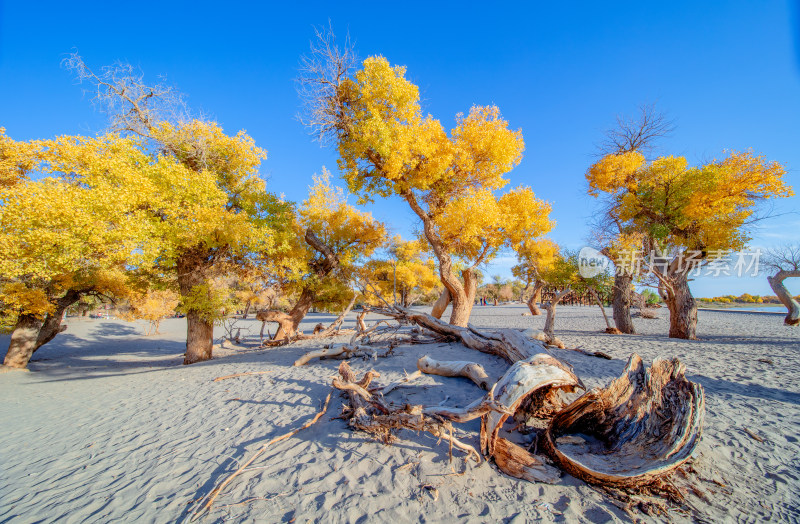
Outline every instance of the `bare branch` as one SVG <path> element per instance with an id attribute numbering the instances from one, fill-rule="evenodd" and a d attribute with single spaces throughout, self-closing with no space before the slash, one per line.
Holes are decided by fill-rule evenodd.
<path id="1" fill-rule="evenodd" d="M 147 138 L 152 138 L 152 131 L 159 121 L 182 122 L 190 119 L 182 96 L 175 88 L 162 83 L 149 85 L 144 82 L 142 71 L 130 64 L 118 61 L 111 65 L 102 67 L 99 72 L 93 71 L 76 51 L 62 61 L 62 66 L 74 72 L 79 83 L 89 85 L 90 89 L 84 90 L 93 94 L 92 103 L 101 112 L 107 115 L 111 132 L 129 132 Z"/>
<path id="2" fill-rule="evenodd" d="M 654 142 L 671 134 L 675 130 L 674 122 L 667 118 L 666 114 L 656 110 L 655 104 L 640 105 L 638 118 L 629 118 L 622 116 L 617 117 L 615 127 L 608 130 L 605 135 L 605 139 L 597 146 L 601 156 L 608 154 L 637 151 L 648 156 L 656 149 Z"/>
<path id="3" fill-rule="evenodd" d="M 345 131 L 346 119 L 344 108 L 349 96 L 342 88 L 355 66 L 357 59 L 348 34 L 345 38 L 343 46 L 339 47 L 330 22 L 328 28 L 315 28 L 315 38 L 310 47 L 310 52 L 301 58 L 300 75 L 296 80 L 298 94 L 301 99 L 303 107 L 298 119 L 320 143 L 325 144 L 333 141 L 339 133 Z"/>

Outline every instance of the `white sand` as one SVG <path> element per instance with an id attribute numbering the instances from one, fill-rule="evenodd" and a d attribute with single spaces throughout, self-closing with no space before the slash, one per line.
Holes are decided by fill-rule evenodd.
<path id="1" fill-rule="evenodd" d="M 192 501 L 203 496 L 266 440 L 301 425 L 318 411 L 339 361 L 317 361 L 298 369 L 290 364 L 319 341 L 264 351 L 223 355 L 211 361 L 186 367 L 180 365 L 185 325 L 183 319 L 164 322 L 161 336 L 143 337 L 141 325 L 105 320 L 69 319 L 69 329 L 35 354 L 30 373 L 0 373 L 0 522 L 174 522 L 184 519 Z M 703 438 L 696 455 L 697 484 L 710 501 L 691 495 L 688 499 L 706 521 L 799 521 L 800 510 L 800 329 L 782 326 L 782 316 L 733 312 L 700 312 L 699 341 L 668 340 L 665 309 L 658 320 L 636 320 L 641 336 L 613 336 L 600 333 L 604 325 L 597 308 L 561 307 L 556 331 L 567 345 L 605 351 L 615 358 L 609 361 L 558 350 L 589 387 L 603 385 L 620 373 L 630 353 L 636 350 L 648 363 L 655 357 L 677 356 L 687 365 L 689 377 L 706 387 L 707 411 Z M 343 420 L 330 420 L 340 412 L 342 398 L 335 393 L 328 413 L 319 423 L 276 445 L 226 489 L 205 521 L 301 522 L 544 521 L 589 522 L 628 521 L 628 517 L 593 488 L 567 475 L 556 485 L 533 484 L 504 476 L 491 464 L 469 465 L 458 451 L 450 465 L 447 446 L 428 435 L 403 431 L 397 444 L 385 446 L 347 428 Z M 453 344 L 398 347 L 394 356 L 376 361 L 351 360 L 357 373 L 373 368 L 382 373 L 379 384 L 399 379 L 404 369 L 413 371 L 416 359 L 426 353 L 443 360 L 477 360 L 496 378 L 507 368 L 500 360 Z M 468 380 L 426 376 L 415 387 L 396 390 L 388 398 L 399 403 L 464 405 L 483 393 Z M 476 307 L 471 322 L 478 327 L 543 327 L 544 317 L 522 316 L 525 306 Z M 477 447 L 478 422 L 462 425 L 464 439 Z M 271 372 L 213 383 L 214 377 L 248 371 Z M 309 315 L 303 329 L 333 318 L 329 315 Z M 253 343 L 258 336 L 258 323 L 249 321 Z M 756 442 L 743 429 L 747 428 L 765 440 Z M 438 488 L 438 501 L 424 485 Z M 0 337 L 1 348 L 7 347 L 9 337 Z M 690 520 L 674 512 L 673 521 Z"/>

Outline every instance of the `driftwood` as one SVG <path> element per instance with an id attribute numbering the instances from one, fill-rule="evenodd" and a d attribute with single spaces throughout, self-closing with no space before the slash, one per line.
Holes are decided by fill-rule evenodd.
<path id="1" fill-rule="evenodd" d="M 422 373 L 442 376 L 453 377 L 461 376 L 468 378 L 481 388 L 488 391 L 490 387 L 490 380 L 483 367 L 476 363 L 467 361 L 437 361 L 426 355 L 420 358 L 417 363 L 417 367 Z"/>
<path id="2" fill-rule="evenodd" d="M 629 487 L 647 485 L 681 465 L 690 457 L 700 438 L 704 413 L 704 388 L 684 378 L 685 368 L 677 359 L 655 361 L 647 371 L 640 357 L 633 353 L 622 375 L 610 383 L 607 388 L 590 390 L 554 416 L 545 434 L 543 448 L 564 471 L 593 484 Z"/>

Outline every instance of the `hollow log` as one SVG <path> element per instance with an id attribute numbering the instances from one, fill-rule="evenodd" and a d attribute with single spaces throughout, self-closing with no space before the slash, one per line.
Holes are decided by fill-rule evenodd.
<path id="1" fill-rule="evenodd" d="M 490 380 L 483 367 L 476 363 L 467 361 L 437 361 L 426 355 L 417 360 L 417 368 L 423 373 L 451 377 L 463 377 L 468 378 L 481 388 L 488 391 L 490 387 Z"/>
<path id="2" fill-rule="evenodd" d="M 577 388 L 584 388 L 583 384 L 566 364 L 547 354 L 540 353 L 527 360 L 515 362 L 493 387 L 494 400 L 497 407 L 487 414 L 484 421 L 484 430 L 481 436 L 481 448 L 490 455 L 494 455 L 499 430 L 508 416 L 515 414 L 525 400 L 536 398 L 536 411 L 544 409 L 540 414 L 556 411 L 564 407 L 559 398 L 560 389 L 570 392 Z"/>
<path id="3" fill-rule="evenodd" d="M 558 481 L 560 474 L 559 470 L 547 464 L 541 459 L 515 444 L 503 438 L 496 438 L 495 451 L 493 456 L 499 469 L 508 475 L 533 482 L 542 482 L 552 484 Z"/>
<path id="4" fill-rule="evenodd" d="M 684 378 L 685 366 L 676 359 L 654 361 L 650 369 L 646 370 L 640 356 L 633 354 L 621 376 L 613 381 L 605 388 L 595 388 L 580 397 L 553 417 L 543 439 L 543 449 L 563 470 L 587 482 L 606 486 L 633 487 L 648 485 L 683 464 L 691 455 L 700 439 L 705 408 L 703 387 Z"/>

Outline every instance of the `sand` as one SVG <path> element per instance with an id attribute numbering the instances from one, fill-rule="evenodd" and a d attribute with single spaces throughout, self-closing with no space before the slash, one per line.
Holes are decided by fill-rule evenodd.
<path id="1" fill-rule="evenodd" d="M 214 360 L 190 366 L 180 366 L 186 322 L 180 319 L 164 321 L 159 336 L 143 337 L 143 325 L 113 320 L 69 319 L 69 329 L 35 354 L 30 373 L 13 372 L 0 375 L 0 522 L 173 522 L 185 520 L 193 502 L 206 494 L 267 440 L 302 425 L 318 411 L 339 361 L 314 361 L 302 368 L 291 367 L 295 358 L 320 344 L 319 340 L 258 352 L 220 351 Z M 705 386 L 707 405 L 704 433 L 694 459 L 697 483 L 707 500 L 691 494 L 688 500 L 704 521 L 800 521 L 800 329 L 782 326 L 782 315 L 700 311 L 697 341 L 668 340 L 666 310 L 659 310 L 660 319 L 635 321 L 640 336 L 614 336 L 601 333 L 604 323 L 596 307 L 560 307 L 556 327 L 566 346 L 605 351 L 615 358 L 609 361 L 557 349 L 589 387 L 603 385 L 620 373 L 630 353 L 636 351 L 649 363 L 654 357 L 678 357 L 687 365 L 689 378 Z M 394 445 L 386 446 L 348 429 L 344 421 L 331 419 L 340 413 L 342 397 L 335 392 L 328 413 L 317 424 L 274 446 L 228 487 L 202 522 L 235 521 L 280 522 L 529 522 L 629 522 L 629 517 L 590 486 L 566 474 L 556 485 L 535 484 L 507 477 L 490 464 L 472 465 L 458 451 L 450 464 L 447 445 L 430 436 L 404 431 Z M 382 375 L 377 384 L 388 383 L 415 369 L 415 361 L 425 353 L 444 360 L 472 360 L 481 363 L 495 379 L 507 368 L 501 360 L 453 344 L 400 346 L 393 356 L 375 361 L 350 360 L 357 373 L 376 368 Z M 483 393 L 466 379 L 425 376 L 413 386 L 392 392 L 387 398 L 397 403 L 464 405 Z M 476 307 L 471 320 L 476 327 L 543 327 L 544 317 L 523 316 L 525 306 Z M 462 439 L 477 446 L 478 422 L 460 425 Z M 302 328 L 332 320 L 332 315 L 310 314 Z M 215 377 L 250 371 L 269 372 L 214 382 Z M 259 323 L 245 320 L 252 344 L 257 340 Z M 690 517 L 675 511 L 668 517 L 675 522 L 690 521 Z M 0 346 L 7 347 L 9 337 L 0 337 Z M 662 520 L 640 514 L 645 521 Z"/>

